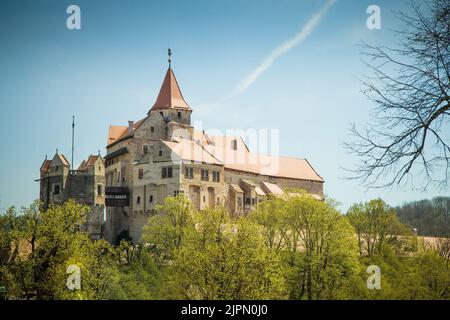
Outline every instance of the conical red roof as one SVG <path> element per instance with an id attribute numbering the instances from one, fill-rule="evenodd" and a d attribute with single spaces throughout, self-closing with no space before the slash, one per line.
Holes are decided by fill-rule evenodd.
<path id="1" fill-rule="evenodd" d="M 156 101 L 150 111 L 162 110 L 167 109 L 173 108 L 178 109 L 183 109 L 191 111 L 191 109 L 185 101 L 181 92 L 174 74 L 170 66 L 167 71 L 162 85 Z"/>

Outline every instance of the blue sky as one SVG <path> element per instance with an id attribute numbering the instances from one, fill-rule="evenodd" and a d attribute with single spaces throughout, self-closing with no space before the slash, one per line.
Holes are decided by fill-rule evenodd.
<path id="1" fill-rule="evenodd" d="M 351 123 L 364 124 L 373 105 L 360 93 L 361 85 L 358 79 L 368 72 L 359 55 L 358 42 L 362 40 L 376 44 L 390 44 L 394 40 L 389 29 L 398 26 L 392 11 L 406 7 L 404 1 L 337 0 L 323 17 L 321 22 L 304 41 L 281 56 L 247 89 L 231 99 L 224 100 L 242 80 L 258 66 L 272 50 L 295 35 L 315 12 L 323 6 L 326 1 L 269 1 L 265 0 L 231 1 L 65 1 L 0 1 L 0 138 L 2 152 L 0 158 L 0 210 L 12 205 L 27 205 L 38 196 L 38 170 L 46 154 L 52 158 L 57 147 L 70 158 L 72 113 L 76 116 L 76 141 L 75 164 L 99 150 L 104 154 L 109 124 L 125 125 L 127 121 L 141 119 L 154 102 L 167 68 L 167 46 L 172 48 L 173 68 L 186 100 L 194 110 L 193 121 L 203 121 L 204 128 L 276 128 L 280 129 L 280 154 L 307 158 L 325 179 L 324 192 L 341 202 L 343 211 L 352 203 L 381 197 L 394 206 L 409 201 L 446 194 L 433 188 L 425 192 L 414 191 L 411 187 L 367 190 L 355 181 L 343 179 L 345 173 L 339 168 L 357 162 L 356 158 L 346 153 L 343 144 L 349 137 L 348 132 Z M 67 30 L 66 25 L 66 9 L 72 3 L 81 7 L 81 30 Z M 376 4 L 381 8 L 382 30 L 367 30 L 367 5 Z"/>

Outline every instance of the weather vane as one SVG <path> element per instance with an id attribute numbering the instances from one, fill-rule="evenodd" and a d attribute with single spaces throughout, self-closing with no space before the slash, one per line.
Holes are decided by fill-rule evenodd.
<path id="1" fill-rule="evenodd" d="M 171 57 L 172 53 L 170 48 L 168 48 L 168 57 L 169 67 L 171 67 Z"/>

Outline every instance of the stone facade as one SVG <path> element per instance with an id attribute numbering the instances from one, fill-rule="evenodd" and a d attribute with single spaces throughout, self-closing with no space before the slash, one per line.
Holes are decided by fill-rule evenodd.
<path id="1" fill-rule="evenodd" d="M 102 229 L 104 220 L 105 200 L 105 196 L 104 192 L 106 183 L 105 178 L 105 170 L 103 160 L 100 156 L 90 156 L 87 161 L 83 161 L 78 170 L 70 170 L 70 164 L 63 155 L 56 153 L 52 160 L 45 160 L 41 167 L 40 174 L 40 199 L 45 209 L 51 204 L 59 204 L 71 199 L 75 200 L 78 203 L 87 205 L 90 209 L 86 217 L 86 222 L 81 226 L 82 230 L 90 234 L 93 239 L 100 239 L 102 236 Z"/>
<path id="2" fill-rule="evenodd" d="M 220 205 L 228 209 L 231 216 L 236 217 L 255 209 L 268 195 L 285 196 L 290 189 L 303 189 L 318 199 L 323 197 L 323 180 L 305 159 L 299 159 L 258 155 L 251 152 L 241 137 L 209 136 L 203 131 L 196 131 L 191 124 L 191 109 L 185 101 L 171 68 L 169 67 L 156 102 L 144 118 L 136 122 L 128 121 L 128 126 L 110 126 L 107 147 L 107 153 L 103 160 L 100 156 L 91 156 L 75 170 L 70 170 L 70 165 L 64 156 L 57 153 L 52 160 L 45 160 L 41 167 L 40 188 L 40 198 L 46 208 L 53 203 L 61 203 L 70 199 L 88 205 L 91 209 L 82 228 L 95 239 L 104 238 L 113 243 L 117 243 L 120 234 L 126 233 L 136 242 L 140 240 L 143 228 L 150 216 L 156 213 L 156 206 L 163 204 L 165 198 L 182 193 L 189 197 L 194 208 L 199 210 Z"/>
<path id="3" fill-rule="evenodd" d="M 118 188 L 126 195 L 127 202 L 120 205 L 107 205 L 104 238 L 114 243 L 121 232 L 127 232 L 135 242 L 140 240 L 143 227 L 155 210 L 156 205 L 162 204 L 166 197 L 184 193 L 189 197 L 194 207 L 199 210 L 218 205 L 226 206 L 232 216 L 245 214 L 252 210 L 271 193 L 284 194 L 284 189 L 301 188 L 319 198 L 323 196 L 323 180 L 305 159 L 284 159 L 281 165 L 284 169 L 269 175 L 258 169 L 258 164 L 232 163 L 223 156 L 219 156 L 217 150 L 246 155 L 251 154 L 242 139 L 229 137 L 208 137 L 206 133 L 197 131 L 191 125 L 191 115 L 192 111 L 183 98 L 172 70 L 169 67 L 157 100 L 145 118 L 136 122 L 129 121 L 127 126 L 110 126 L 105 164 L 106 188 Z M 292 174 L 286 170 L 286 164 L 293 169 Z"/>

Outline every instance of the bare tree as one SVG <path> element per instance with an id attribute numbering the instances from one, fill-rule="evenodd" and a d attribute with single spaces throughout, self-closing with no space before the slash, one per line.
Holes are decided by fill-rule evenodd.
<path id="1" fill-rule="evenodd" d="M 353 126 L 351 130 L 354 140 L 345 144 L 350 151 L 360 157 L 360 162 L 356 168 L 348 169 L 352 178 L 361 180 L 366 187 L 385 187 L 397 184 L 411 183 L 425 190 L 430 184 L 444 188 L 448 185 L 450 170 L 450 99 L 449 95 L 450 71 L 450 0 L 432 0 L 420 6 L 411 2 L 410 12 L 395 12 L 405 28 L 395 31 L 398 41 L 396 48 L 375 46 L 363 43 L 363 54 L 366 59 L 365 63 L 371 69 L 371 75 L 363 82 L 365 94 L 377 105 L 371 117 L 371 123 L 362 129 Z"/>

